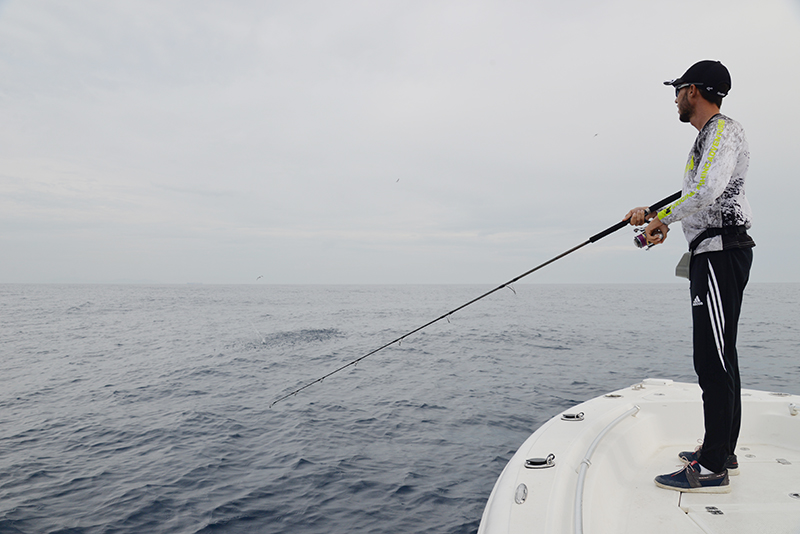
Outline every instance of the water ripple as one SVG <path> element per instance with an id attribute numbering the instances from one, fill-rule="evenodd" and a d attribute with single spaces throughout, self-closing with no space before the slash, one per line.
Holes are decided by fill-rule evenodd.
<path id="1" fill-rule="evenodd" d="M 381 532 L 474 533 L 493 483 L 515 450 L 539 424 L 578 402 L 654 375 L 692 381 L 689 309 L 684 285 L 653 286 L 517 286 L 517 295 L 503 293 L 454 315 L 449 323 L 437 324 L 270 409 L 274 398 L 359 356 L 486 290 L 475 286 L 316 287 L 52 286 L 0 286 L 6 319 L 0 325 L 0 377 L 0 533 L 280 533 Z M 739 332 L 743 382 L 748 387 L 799 393 L 800 367 L 794 360 L 800 340 L 793 318 L 800 285 L 749 287 Z M 641 336 L 641 308 L 630 303 L 658 301 L 664 331 Z"/>

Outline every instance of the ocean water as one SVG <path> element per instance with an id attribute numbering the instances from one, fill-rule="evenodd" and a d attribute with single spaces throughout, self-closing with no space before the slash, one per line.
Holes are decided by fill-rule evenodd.
<path id="1" fill-rule="evenodd" d="M 0 285 L 0 533 L 474 533 L 496 478 L 517 447 L 544 421 L 575 404 L 652 376 L 692 382 L 689 288 L 681 283 L 657 285 L 520 285 L 493 295 L 270 408 L 275 399 L 487 291 L 485 286 L 180 286 Z M 748 288 L 740 324 L 739 349 L 744 387 L 800 394 L 800 336 L 797 325 L 800 285 L 754 284 Z"/>

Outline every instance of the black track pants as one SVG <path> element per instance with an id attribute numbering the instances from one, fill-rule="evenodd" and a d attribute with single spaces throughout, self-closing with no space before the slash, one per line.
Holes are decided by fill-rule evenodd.
<path id="1" fill-rule="evenodd" d="M 690 288 L 693 322 L 693 353 L 694 365 L 703 394 L 705 433 L 701 455 L 698 461 L 705 467 L 715 472 L 721 472 L 727 457 L 735 451 L 741 423 L 741 388 L 736 347 L 738 324 L 744 290 L 748 281 L 753 255 L 752 248 L 744 248 L 698 254 L 692 258 L 690 269 L 691 283 Z"/>

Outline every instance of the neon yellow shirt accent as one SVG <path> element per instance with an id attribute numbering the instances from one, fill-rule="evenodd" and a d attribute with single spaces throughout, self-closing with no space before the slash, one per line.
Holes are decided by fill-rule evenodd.
<path id="1" fill-rule="evenodd" d="M 717 122 L 715 137 L 703 168 L 695 190 L 689 192 L 676 201 L 659 212 L 657 216 L 661 220 L 671 214 L 673 209 L 677 207 L 687 200 L 691 198 L 705 186 L 708 173 L 721 143 L 721 139 L 726 123 L 725 119 L 719 118 Z M 694 169 L 694 156 L 692 156 L 686 166 L 685 174 Z"/>

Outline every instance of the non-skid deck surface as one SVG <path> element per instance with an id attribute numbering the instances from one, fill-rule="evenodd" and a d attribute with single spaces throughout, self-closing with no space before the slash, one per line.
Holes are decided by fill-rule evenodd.
<path id="1" fill-rule="evenodd" d="M 677 457 L 678 448 L 672 447 L 660 449 L 637 478 L 629 493 L 630 505 L 627 511 L 626 533 L 681 534 L 685 533 L 726 534 L 738 533 L 757 534 L 800 534 L 800 454 L 796 451 L 768 445 L 742 443 L 737 453 L 740 465 L 740 474 L 731 478 L 731 494 L 710 494 L 682 493 L 658 488 L 653 482 L 654 476 L 680 469 L 683 465 Z M 592 530 L 587 524 L 586 533 L 590 534 Z"/>

